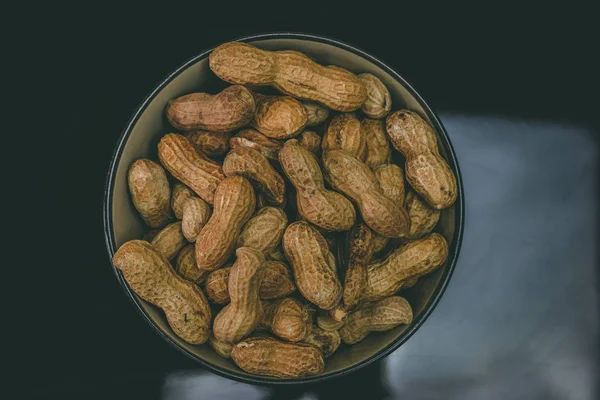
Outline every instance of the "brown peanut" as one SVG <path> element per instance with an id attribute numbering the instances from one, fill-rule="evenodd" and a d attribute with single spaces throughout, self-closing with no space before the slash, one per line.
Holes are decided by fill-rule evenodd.
<path id="1" fill-rule="evenodd" d="M 213 323 L 213 333 L 216 339 L 222 342 L 234 344 L 252 332 L 261 319 L 263 314 L 258 294 L 260 282 L 260 276 L 259 271 L 265 260 L 261 252 L 247 247 L 243 247 L 236 250 L 237 258 L 231 270 L 228 282 L 228 289 L 230 297 L 230 304 L 224 307 L 216 316 Z"/>
<path id="2" fill-rule="evenodd" d="M 334 116 L 330 122 L 322 141 L 322 147 L 323 151 L 331 149 L 339 149 L 344 150 L 364 161 L 367 149 L 365 134 L 361 131 L 361 124 L 354 113 L 344 113 Z"/>
<path id="3" fill-rule="evenodd" d="M 183 217 L 183 206 L 186 200 L 191 197 L 195 197 L 195 193 L 189 188 L 180 182 L 176 182 L 173 186 L 171 193 L 171 207 L 177 219 L 181 220 Z"/>
<path id="4" fill-rule="evenodd" d="M 132 163 L 128 171 L 128 184 L 134 206 L 138 211 L 145 223 L 152 228 L 158 228 L 163 226 L 167 223 L 171 216 L 171 212 L 169 208 L 170 194 L 171 193 L 164 169 L 156 163 L 147 159 L 140 159 Z"/>
<path id="5" fill-rule="evenodd" d="M 197 286 L 185 280 L 177 275 L 167 260 L 146 241 L 133 240 L 122 245 L 114 255 L 113 260 L 115 267 L 122 271 L 124 277 L 128 284 L 135 293 L 143 299 L 161 308 L 165 313 L 168 322 L 175 334 L 187 342 L 193 344 L 202 344 L 208 339 L 210 331 L 211 311 L 205 296 Z"/>
<path id="6" fill-rule="evenodd" d="M 281 208 L 271 207 L 264 207 L 257 212 L 245 225 L 238 239 L 237 247 L 251 247 L 261 251 L 265 254 L 269 253 L 273 250 L 280 244 L 283 233 L 288 222 L 287 216 Z"/>
<path id="7" fill-rule="evenodd" d="M 442 236 L 436 233 L 432 233 L 428 236 L 399 247 L 382 260 L 376 261 L 370 264 L 367 269 L 367 285 L 362 301 L 376 301 L 396 293 L 406 281 L 419 277 L 431 272 L 444 263 L 448 255 L 448 244 Z"/>
<path id="8" fill-rule="evenodd" d="M 198 154 L 191 143 L 184 136 L 177 134 L 167 134 L 160 141 L 158 145 L 158 155 L 161 162 L 166 169 L 177 179 L 186 185 L 204 200 L 210 204 L 214 203 L 214 194 L 218 185 L 225 177 L 221 168 L 218 164 L 209 161 Z"/>
<path id="9" fill-rule="evenodd" d="M 232 344 L 220 341 L 215 338 L 214 335 L 210 335 L 208 342 L 209 344 L 217 354 L 224 358 L 229 358 L 231 357 L 231 353 L 233 346 Z"/>
<path id="10" fill-rule="evenodd" d="M 248 44 L 236 42 L 230 42 L 217 47 L 209 57 L 209 64 L 212 71 L 223 80 L 231 83 L 247 85 L 271 86 L 284 93 L 305 100 L 314 100 L 332 109 L 339 111 L 353 111 L 361 107 L 367 97 L 367 91 L 361 80 L 355 75 L 340 68 L 325 67 L 316 63 L 304 54 L 294 51 L 270 51 L 262 50 Z"/>
<path id="11" fill-rule="evenodd" d="M 231 353 L 231 357 L 236 364 L 243 370 L 249 373 L 254 374 L 271 376 L 281 378 L 289 378 L 300 377 L 310 375 L 316 375 L 322 372 L 324 368 L 324 363 L 323 356 L 320 350 L 312 345 L 301 343 L 288 343 L 271 338 L 263 337 L 252 337 L 244 340 L 234 345 Z"/>
<path id="12" fill-rule="evenodd" d="M 344 276 L 343 305 L 345 311 L 353 309 L 360 301 L 366 286 L 367 278 L 367 264 L 369 263 L 374 252 L 375 236 L 372 230 L 365 223 L 361 223 L 354 226 L 349 232 L 347 236 L 348 261 Z"/>
<path id="13" fill-rule="evenodd" d="M 372 304 L 365 305 L 355 311 L 348 314 L 346 318 L 346 322 L 339 332 L 342 340 L 345 344 L 354 344 L 363 340 L 371 332 L 375 332 L 388 331 L 402 324 L 411 324 L 413 316 L 412 310 L 409 304 L 404 298 L 397 296 L 393 296 L 384 299 Z"/>
<path id="14" fill-rule="evenodd" d="M 212 212 L 209 205 L 203 200 L 198 197 L 192 197 L 187 199 L 183 207 L 182 226 L 182 231 L 186 239 L 190 242 L 195 242 L 201 230 L 208 221 Z"/>
<path id="15" fill-rule="evenodd" d="M 264 313 L 263 319 L 259 325 L 259 328 L 268 330 L 280 338 L 292 342 L 297 342 L 303 340 L 310 332 L 312 324 L 307 308 L 297 299 L 287 297 L 281 299 L 270 301 L 262 301 Z"/>
<path id="16" fill-rule="evenodd" d="M 374 233 L 375 236 L 374 241 L 374 254 L 379 252 L 383 250 L 387 245 L 390 239 L 386 237 L 375 232 Z"/>
<path id="17" fill-rule="evenodd" d="M 380 120 L 365 118 L 361 122 L 361 128 L 365 136 L 367 147 L 365 163 L 372 169 L 384 164 L 389 164 L 391 161 L 391 150 L 385 129 L 385 121 Z"/>
<path id="18" fill-rule="evenodd" d="M 182 96 L 168 102 L 165 113 L 168 120 L 173 127 L 182 131 L 205 130 L 216 132 L 225 132 L 235 130 L 248 124 L 252 119 L 256 106 L 252 93 L 242 85 L 234 85 L 226 88 L 218 94 L 213 95 L 206 93 L 194 93 Z"/>
<path id="19" fill-rule="evenodd" d="M 283 178 L 273 168 L 266 158 L 257 150 L 247 147 L 238 147 L 231 150 L 225 158 L 223 165 L 223 171 L 228 176 L 243 176 L 248 179 L 257 186 L 260 192 L 264 194 L 265 198 L 270 204 L 282 206 L 285 199 L 285 184 Z"/>
<path id="20" fill-rule="evenodd" d="M 155 249 L 169 260 L 172 260 L 187 243 L 186 239 L 182 231 L 182 222 L 179 221 L 168 225 L 159 232 L 154 238 L 151 243 Z"/>
<path id="21" fill-rule="evenodd" d="M 197 152 L 209 156 L 221 156 L 225 154 L 229 148 L 230 133 L 214 132 L 199 130 L 190 132 L 185 135 L 194 146 Z"/>
<path id="22" fill-rule="evenodd" d="M 301 341 L 304 343 L 310 344 L 319 348 L 322 352 L 324 357 L 327 357 L 334 353 L 338 348 L 341 342 L 341 340 L 338 330 L 333 330 L 327 331 L 323 329 L 316 325 L 312 325 L 311 332 Z"/>
<path id="23" fill-rule="evenodd" d="M 329 110 L 326 108 L 315 102 L 306 101 L 302 102 L 305 108 L 307 115 L 307 121 L 306 126 L 310 127 L 318 125 L 325 121 L 329 116 Z"/>
<path id="24" fill-rule="evenodd" d="M 393 201 L 397 206 L 402 207 L 404 206 L 405 195 L 404 180 L 404 174 L 401 168 L 394 164 L 384 164 L 374 169 L 374 173 L 379 183 L 383 193 L 386 197 Z"/>
<path id="25" fill-rule="evenodd" d="M 339 231 L 348 230 L 354 223 L 356 216 L 354 207 L 350 201 L 341 194 L 325 189 L 323 176 L 315 155 L 300 145 L 296 139 L 291 139 L 286 142 L 279 153 L 279 160 L 285 173 L 296 189 L 296 200 L 299 213 L 308 221 L 326 230 Z"/>
<path id="26" fill-rule="evenodd" d="M 211 271 L 220 268 L 227 260 L 232 253 L 242 228 L 255 211 L 255 197 L 253 188 L 248 179 L 238 176 L 227 177 L 218 187 L 214 197 L 214 208 L 210 219 L 202 229 L 196 241 L 196 260 L 198 268 Z"/>
<path id="27" fill-rule="evenodd" d="M 336 273 L 335 258 L 329 250 L 327 243 L 321 234 L 307 223 L 303 221 L 298 221 L 288 226 L 283 236 L 283 247 L 287 258 L 292 266 L 297 287 L 304 297 L 312 303 L 323 309 L 330 309 L 336 305 L 340 299 L 342 292 L 342 288 Z"/>
<path id="28" fill-rule="evenodd" d="M 160 229 L 152 229 L 145 232 L 142 238 L 142 240 L 149 242 L 151 242 L 156 236 L 160 231 Z"/>
<path id="29" fill-rule="evenodd" d="M 422 237 L 431 232 L 439 220 L 441 212 L 431 207 L 413 191 L 409 190 L 405 198 L 407 212 L 411 220 L 411 227 L 407 239 L 417 239 Z"/>
<path id="30" fill-rule="evenodd" d="M 343 318 L 338 318 L 334 319 L 331 312 L 326 312 L 320 311 L 317 317 L 317 326 L 326 331 L 336 331 L 340 329 L 344 324 Z"/>
<path id="31" fill-rule="evenodd" d="M 321 137 L 314 132 L 305 130 L 298 136 L 299 144 L 307 149 L 313 153 L 317 154 L 321 149 Z"/>
<path id="32" fill-rule="evenodd" d="M 283 250 L 281 247 L 277 247 L 277 248 L 273 250 L 269 253 L 266 255 L 268 259 L 275 261 L 285 262 L 287 259 L 286 260 L 284 253 L 283 255 Z"/>
<path id="33" fill-rule="evenodd" d="M 289 96 L 266 96 L 255 93 L 256 109 L 251 125 L 267 137 L 277 139 L 285 139 L 298 135 L 306 125 L 307 121 L 307 114 L 304 106 L 297 100 Z"/>
<path id="34" fill-rule="evenodd" d="M 282 146 L 281 142 L 277 140 L 269 138 L 261 133 L 253 129 L 244 129 L 236 134 L 235 136 L 230 139 L 230 147 L 233 149 L 237 147 L 249 147 L 259 151 L 262 154 L 268 159 L 278 161 L 278 154 Z"/>
<path id="35" fill-rule="evenodd" d="M 457 197 L 457 183 L 454 174 L 439 152 L 436 136 L 432 128 L 415 112 L 408 110 L 400 110 L 389 115 L 386 121 L 386 129 L 394 147 L 406 157 L 405 171 L 407 180 L 414 189 L 435 209 L 443 209 L 452 205 Z"/>
<path id="36" fill-rule="evenodd" d="M 182 249 L 176 259 L 175 268 L 176 271 L 181 277 L 198 285 L 206 280 L 209 273 L 208 271 L 201 270 L 197 268 L 195 258 L 195 250 L 193 244 L 189 244 Z"/>
<path id="37" fill-rule="evenodd" d="M 367 117 L 378 119 L 383 118 L 388 115 L 391 110 L 391 96 L 388 90 L 380 79 L 373 75 L 368 73 L 363 73 L 358 76 L 365 86 L 367 91 L 367 98 L 361 109 Z"/>
<path id="38" fill-rule="evenodd" d="M 352 155 L 342 150 L 330 150 L 323 153 L 323 165 L 328 177 L 328 182 L 336 189 L 353 199 L 360 211 L 364 221 L 371 229 L 387 237 L 401 237 L 409 233 L 410 221 L 405 210 L 383 195 L 382 190 L 377 179 L 368 166 Z"/>

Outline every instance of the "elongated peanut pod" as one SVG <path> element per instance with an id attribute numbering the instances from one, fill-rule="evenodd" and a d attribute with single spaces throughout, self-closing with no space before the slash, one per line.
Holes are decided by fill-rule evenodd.
<path id="1" fill-rule="evenodd" d="M 161 254 L 165 256 L 168 260 L 172 260 L 187 243 L 182 231 L 182 222 L 179 221 L 168 225 L 159 232 L 152 240 L 152 246 Z"/>
<path id="2" fill-rule="evenodd" d="M 158 228 L 163 226 L 167 223 L 171 216 L 171 210 L 169 209 L 170 195 L 170 190 L 165 171 L 159 164 L 147 159 L 139 159 L 132 164 L 128 171 L 128 184 L 134 206 L 137 209 L 145 223 L 152 228 Z"/>

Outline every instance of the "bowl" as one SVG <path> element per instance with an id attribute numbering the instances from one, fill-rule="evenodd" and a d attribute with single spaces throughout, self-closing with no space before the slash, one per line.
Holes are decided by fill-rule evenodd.
<path id="1" fill-rule="evenodd" d="M 121 272 L 113 266 L 114 272 L 123 289 L 141 315 L 157 333 L 175 348 L 217 374 L 242 382 L 258 384 L 288 384 L 314 382 L 350 373 L 384 357 L 402 345 L 419 329 L 438 303 L 449 281 L 458 258 L 463 231 L 464 199 L 461 177 L 456 156 L 448 136 L 437 116 L 413 88 L 397 73 L 378 59 L 350 45 L 328 38 L 305 34 L 276 33 L 259 35 L 236 39 L 269 50 L 296 50 L 304 53 L 322 65 L 336 65 L 356 73 L 368 72 L 380 78 L 391 92 L 393 111 L 404 107 L 418 112 L 436 131 L 441 153 L 456 175 L 458 187 L 458 198 L 455 204 L 442 212 L 436 231 L 443 235 L 449 243 L 449 255 L 446 263 L 434 272 L 419 279 L 418 285 L 401 293 L 412 305 L 414 316 L 413 324 L 384 332 L 372 333 L 364 340 L 352 346 L 340 346 L 337 352 L 327 359 L 324 373 L 314 376 L 285 380 L 248 374 L 237 367 L 231 359 L 224 359 L 217 355 L 208 344 L 192 345 L 185 342 L 172 332 L 161 310 L 141 299 L 128 286 Z M 127 182 L 127 169 L 134 160 L 144 157 L 157 160 L 157 143 L 162 135 L 175 130 L 167 123 L 164 113 L 165 106 L 169 100 L 185 94 L 198 91 L 216 93 L 228 85 L 214 75 L 209 68 L 208 58 L 212 49 L 203 52 L 181 66 L 168 76 L 152 91 L 138 108 L 118 141 L 110 166 L 106 184 L 104 200 L 104 225 L 107 249 L 111 260 L 118 247 L 129 240 L 142 238 L 145 228 L 130 199 Z"/>

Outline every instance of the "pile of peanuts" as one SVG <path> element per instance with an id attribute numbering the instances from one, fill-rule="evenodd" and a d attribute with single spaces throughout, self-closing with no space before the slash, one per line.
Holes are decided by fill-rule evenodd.
<path id="1" fill-rule="evenodd" d="M 233 42 L 218 46 L 208 58 L 211 72 L 232 85 L 217 94 L 193 93 L 169 101 L 164 115 L 178 133 L 166 133 L 158 144 L 159 162 L 140 158 L 129 167 L 128 181 L 132 202 L 149 229 L 142 240 L 126 241 L 115 254 L 113 261 L 133 291 L 143 299 L 162 309 L 173 332 L 188 343 L 200 345 L 208 342 L 220 356 L 231 358 L 244 372 L 287 379 L 318 374 L 324 370 L 324 359 L 336 351 L 342 341 L 347 346 L 363 340 L 370 332 L 385 331 L 413 321 L 411 305 L 396 293 L 417 283 L 418 278 L 443 265 L 448 255 L 448 244 L 442 235 L 433 232 L 443 209 L 453 205 L 457 196 L 456 178 L 438 150 L 435 132 L 417 113 L 404 109 L 391 113 L 391 93 L 377 77 L 367 73 L 356 75 L 337 66 L 321 66 L 297 51 L 264 51 L 248 44 Z"/>

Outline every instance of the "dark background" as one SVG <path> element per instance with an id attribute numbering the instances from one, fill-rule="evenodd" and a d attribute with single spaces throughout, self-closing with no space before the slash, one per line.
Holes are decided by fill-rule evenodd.
<path id="1" fill-rule="evenodd" d="M 581 166 L 581 171 L 598 168 L 597 28 L 590 9 L 574 5 L 510 6 L 503 3 L 464 7 L 424 4 L 420 10 L 400 3 L 392 7 L 377 2 L 329 7 L 325 4 L 293 6 L 283 2 L 265 10 L 256 5 L 188 8 L 166 4 L 153 10 L 92 7 L 35 8 L 35 15 L 24 18 L 22 29 L 35 36 L 31 44 L 19 48 L 23 72 L 40 84 L 18 97 L 27 115 L 18 121 L 26 131 L 27 153 L 33 163 L 12 165 L 33 180 L 15 174 L 16 202 L 26 210 L 11 215 L 27 222 L 11 225 L 19 246 L 10 250 L 24 276 L 17 285 L 7 281 L 11 312 L 16 312 L 16 322 L 6 326 L 16 339 L 9 344 L 18 354 L 11 383 L 17 385 L 22 397 L 73 398 L 158 398 L 178 385 L 177 373 L 206 376 L 195 363 L 168 346 L 140 318 L 114 278 L 104 243 L 102 205 L 105 179 L 114 146 L 136 107 L 167 74 L 201 51 L 240 36 L 275 31 L 314 33 L 342 40 L 380 58 L 406 78 L 442 118 L 457 149 L 467 189 L 467 236 L 484 228 L 471 225 L 491 214 L 487 230 L 509 217 L 468 202 L 496 189 L 486 175 L 474 176 L 484 161 L 469 156 L 473 143 L 466 139 L 477 137 L 476 143 L 514 151 L 528 161 L 527 150 L 560 173 L 579 156 L 545 144 L 545 128 L 550 138 L 569 147 L 570 127 L 587 138 L 582 148 L 591 148 L 590 162 Z M 290 388 L 264 396 L 295 398 L 308 389 L 309 396 L 414 397 L 382 385 L 382 363 L 348 377 L 325 385 L 299 389 Z M 536 266 L 536 274 L 557 273 L 581 261 L 592 279 L 587 281 L 597 301 L 597 205 L 597 186 L 591 185 L 584 192 L 592 201 L 572 199 L 568 207 L 592 212 L 582 223 L 586 230 L 587 256 L 581 258 L 547 257 Z M 548 206 L 537 221 L 527 221 L 527 211 L 512 220 L 514 231 L 555 216 L 552 197 L 572 191 L 574 186 L 560 189 L 561 181 L 550 181 L 557 188 L 540 187 L 532 209 Z M 587 325 L 577 326 L 592 364 L 597 372 L 597 315 L 586 314 Z M 416 394 L 414 398 L 450 398 L 465 381 L 432 379 L 433 392 Z M 571 392 L 559 393 L 544 390 L 544 383 L 521 380 L 522 385 L 531 385 L 528 398 L 587 399 Z M 570 296 L 554 298 L 567 314 L 574 308 L 592 311 L 577 296 L 580 286 L 567 288 Z M 546 175 L 532 159 L 513 174 L 529 176 L 527 185 L 536 185 Z M 241 396 L 261 396 L 232 382 L 217 380 L 221 396 L 229 386 Z M 537 128 L 523 135 L 506 125 L 494 129 L 494 124 L 506 119 Z M 507 247 L 480 256 L 500 259 L 516 250 Z M 570 219 L 549 228 L 575 235 L 581 232 L 569 230 Z M 491 398 L 507 389 L 501 385 L 473 398 Z M 477 303 L 482 295 L 471 289 L 464 292 L 470 303 Z M 536 287 L 541 298 L 557 291 L 551 286 Z M 588 175 L 566 175 L 566 179 L 589 181 L 597 171 Z M 526 191 L 510 200 L 516 203 L 531 198 Z M 11 160 L 18 148 L 5 148 L 5 159 Z M 595 394 L 588 380 L 580 393 Z M 514 285 L 507 281 L 505 296 L 510 299 Z M 431 322 L 421 329 L 445 329 Z M 560 387 L 565 375 L 551 379 Z M 462 261 L 470 260 L 464 244 Z M 549 152 L 537 154 L 538 144 Z M 196 397 L 212 397 L 201 391 Z M 521 324 L 540 324 L 526 319 Z M 556 254 L 569 254 L 566 247 Z M 498 268 L 510 268 L 499 261 Z M 404 347 L 416 344 L 412 338 Z M 480 247 L 472 241 L 468 248 Z"/>

